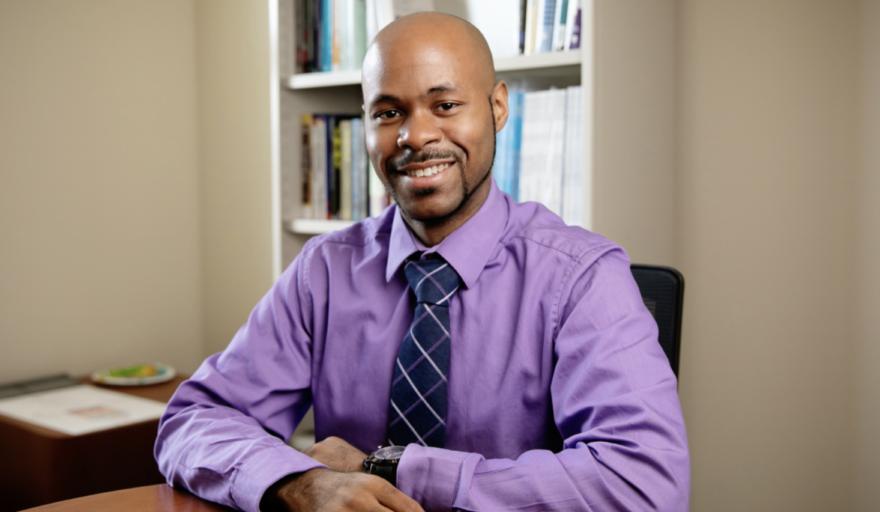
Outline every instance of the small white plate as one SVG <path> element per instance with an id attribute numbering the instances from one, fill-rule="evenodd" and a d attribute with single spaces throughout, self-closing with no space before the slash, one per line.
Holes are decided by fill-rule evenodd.
<path id="1" fill-rule="evenodd" d="M 169 381 L 175 377 L 176 373 L 175 369 L 171 366 L 156 362 L 154 363 L 129 367 L 96 371 L 91 376 L 91 381 L 101 384 L 115 386 L 142 386 L 156 384 Z M 137 366 L 152 367 L 155 369 L 155 374 L 146 376 L 135 376 L 113 375 L 115 373 L 137 367 Z"/>

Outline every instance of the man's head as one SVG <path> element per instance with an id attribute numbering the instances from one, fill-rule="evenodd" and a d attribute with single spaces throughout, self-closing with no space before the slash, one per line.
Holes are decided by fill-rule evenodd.
<path id="1" fill-rule="evenodd" d="M 485 40 L 477 29 L 462 19 L 440 13 L 421 13 L 402 18 L 390 24 L 377 35 L 364 59 L 362 84 L 366 122 L 366 143 L 371 160 L 380 177 L 393 196 L 409 225 L 424 242 L 431 244 L 439 242 L 477 211 L 488 196 L 496 130 L 503 128 L 508 113 L 506 84 L 496 83 L 491 53 Z"/>

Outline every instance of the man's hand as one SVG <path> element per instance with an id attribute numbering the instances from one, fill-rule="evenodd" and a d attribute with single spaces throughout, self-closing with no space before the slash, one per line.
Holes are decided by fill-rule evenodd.
<path id="1" fill-rule="evenodd" d="M 317 443 L 303 453 L 307 455 L 337 472 L 359 472 L 363 470 L 363 462 L 367 455 L 341 438 L 331 436 Z"/>
<path id="2" fill-rule="evenodd" d="M 282 483 L 275 492 L 273 504 L 281 509 L 301 512 L 320 511 L 367 511 L 424 512 L 419 504 L 380 477 L 364 473 L 345 473 L 323 468 L 309 470 Z"/>

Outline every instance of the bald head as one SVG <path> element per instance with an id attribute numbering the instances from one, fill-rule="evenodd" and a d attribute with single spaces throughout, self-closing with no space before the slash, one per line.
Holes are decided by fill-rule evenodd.
<path id="1" fill-rule="evenodd" d="M 362 69 L 362 87 L 365 116 L 365 142 L 373 166 L 411 230 L 425 244 L 433 246 L 471 217 L 484 202 L 491 188 L 490 173 L 494 156 L 496 131 L 502 129 L 508 116 L 507 89 L 503 81 L 495 82 L 491 52 L 481 33 L 468 22 L 453 16 L 436 13 L 421 13 L 402 18 L 390 24 L 378 34 L 367 52 Z"/>
<path id="2" fill-rule="evenodd" d="M 494 64 L 489 46 L 481 32 L 466 20 L 448 14 L 433 12 L 425 12 L 405 16 L 391 23 L 379 32 L 366 52 L 363 65 L 364 79 L 370 74 L 380 71 L 382 66 L 395 65 L 399 61 L 437 52 L 442 52 L 457 60 L 471 79 L 476 81 L 488 90 L 495 84 Z"/>

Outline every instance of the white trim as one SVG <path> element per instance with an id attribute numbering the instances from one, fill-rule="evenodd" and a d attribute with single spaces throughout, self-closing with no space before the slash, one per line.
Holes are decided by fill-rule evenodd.
<path id="1" fill-rule="evenodd" d="M 444 382 L 448 382 L 444 374 L 429 356 L 415 336 L 412 327 L 410 327 L 409 334 L 415 344 L 420 351 L 432 366 Z M 447 335 L 448 338 L 448 332 Z"/>
<path id="2" fill-rule="evenodd" d="M 422 438 L 414 427 L 410 423 L 394 402 L 393 400 L 390 400 L 391 405 L 400 418 L 401 418 L 412 432 L 417 438 L 423 446 L 426 446 L 427 444 Z"/>
<path id="3" fill-rule="evenodd" d="M 435 417 L 439 422 L 445 426 L 445 422 L 436 412 L 431 406 L 426 399 L 421 393 L 411 379 L 399 359 L 396 359 L 396 363 L 402 374 L 407 381 L 420 399 Z"/>
<path id="4" fill-rule="evenodd" d="M 280 78 L 279 61 L 279 9 L 278 0 L 268 0 L 269 28 L 270 67 L 269 85 L 270 115 L 270 150 L 271 154 L 270 187 L 271 221 L 272 269 L 273 281 L 279 277 L 282 269 L 282 262 L 281 175 L 281 132 L 280 87 L 278 86 Z"/>

